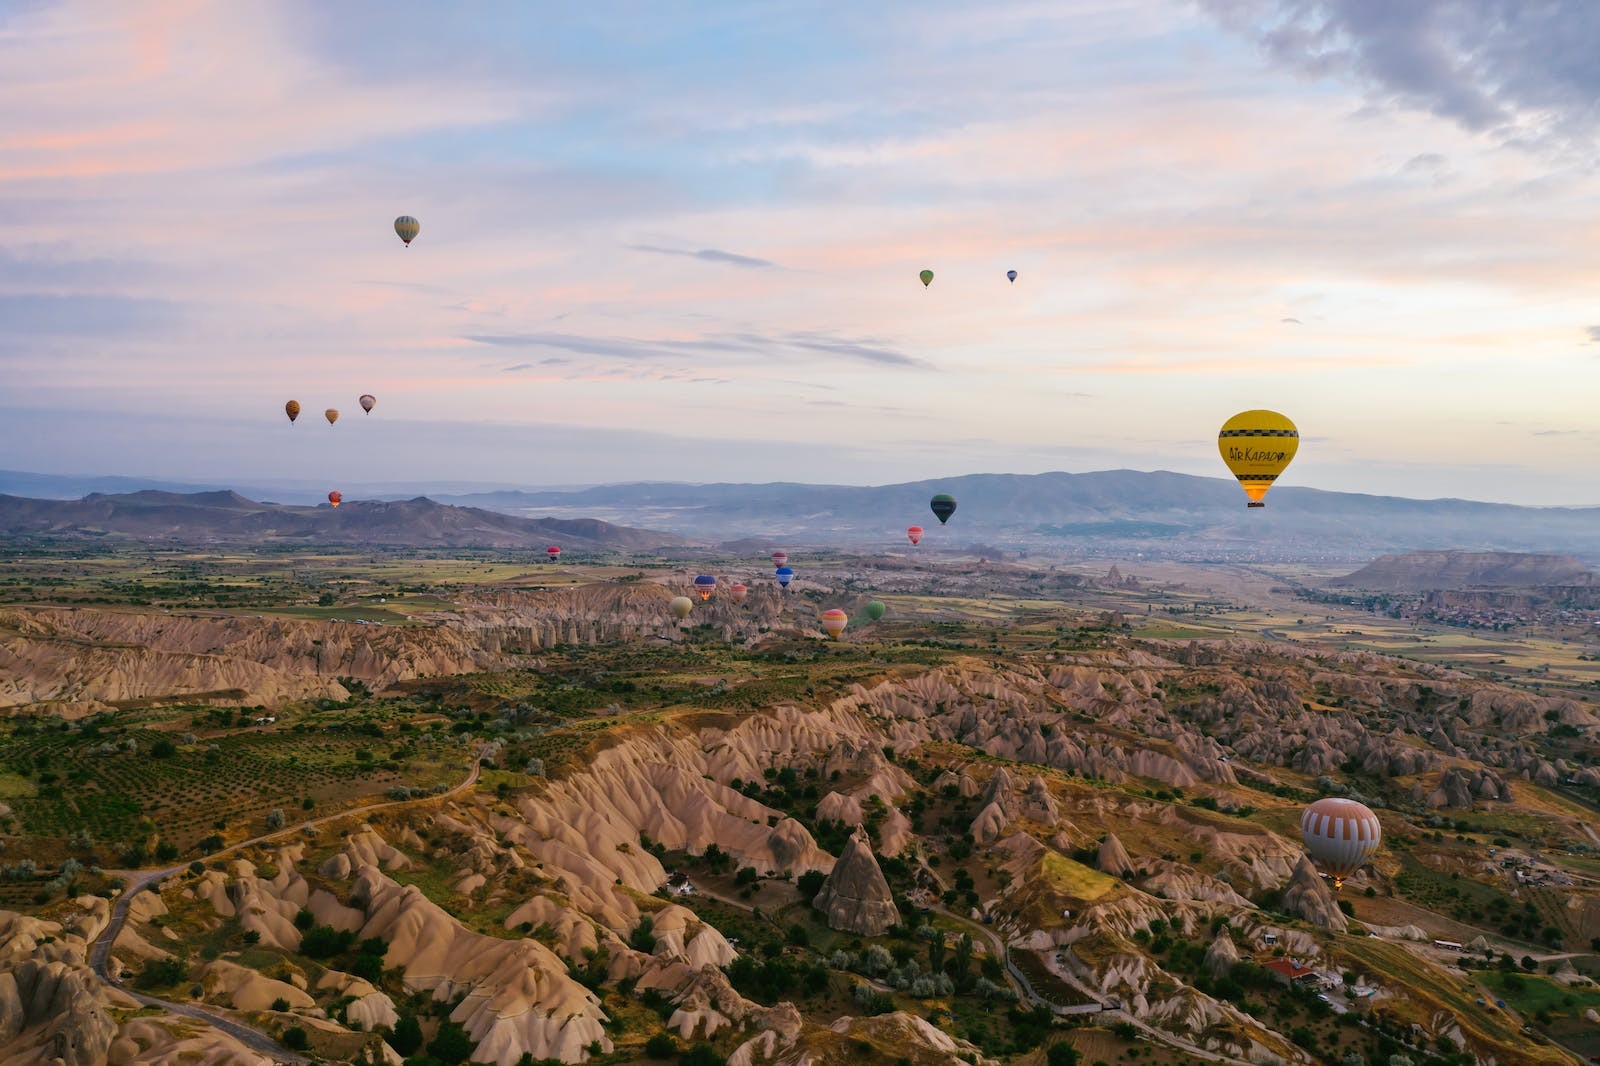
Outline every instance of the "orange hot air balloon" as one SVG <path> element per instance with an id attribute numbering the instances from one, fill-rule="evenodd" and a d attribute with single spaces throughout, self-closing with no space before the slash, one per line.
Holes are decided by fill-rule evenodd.
<path id="1" fill-rule="evenodd" d="M 327 498 L 331 506 L 335 509 L 339 507 L 342 501 L 342 493 L 336 490 L 330 491 Z"/>
<path id="2" fill-rule="evenodd" d="M 748 595 L 748 590 L 747 586 L 741 583 L 736 583 L 731 585 L 729 589 L 731 597 L 736 604 L 740 604 L 744 603 Z"/>
<path id="3" fill-rule="evenodd" d="M 825 632 L 833 639 L 837 639 L 847 626 L 848 622 L 848 615 L 841 609 L 830 609 L 821 615 L 821 625 Z"/>
<path id="4" fill-rule="evenodd" d="M 375 396 L 368 394 L 364 394 L 359 397 L 359 403 L 363 410 L 369 414 L 375 405 L 376 401 Z"/>
<path id="5" fill-rule="evenodd" d="M 328 408 L 324 413 L 327 421 L 331 426 L 339 419 L 339 410 L 332 408 Z"/>
<path id="6" fill-rule="evenodd" d="M 924 533 L 923 527 L 914 525 L 907 528 L 906 532 L 909 540 L 914 546 L 920 543 Z"/>
<path id="7" fill-rule="evenodd" d="M 291 400 L 286 402 L 284 409 L 287 416 L 290 422 L 294 423 L 298 416 L 301 410 L 301 406 L 298 401 Z"/>

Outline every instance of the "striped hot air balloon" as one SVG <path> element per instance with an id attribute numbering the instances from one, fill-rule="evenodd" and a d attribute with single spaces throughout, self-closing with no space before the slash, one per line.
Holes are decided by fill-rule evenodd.
<path id="1" fill-rule="evenodd" d="M 1382 835 L 1380 822 L 1371 809 L 1356 801 L 1344 798 L 1328 797 L 1313 802 L 1303 813 L 1301 823 L 1303 840 L 1308 853 L 1318 868 L 1333 879 L 1336 889 L 1340 888 L 1345 878 L 1354 874 L 1379 848 Z"/>
<path id="2" fill-rule="evenodd" d="M 744 603 L 748 595 L 748 587 L 741 583 L 735 583 L 730 586 L 729 591 L 732 598 L 736 604 L 740 604 Z"/>
<path id="3" fill-rule="evenodd" d="M 702 601 L 708 600 L 716 587 L 716 578 L 711 575 L 700 575 L 695 578 L 693 583 Z"/>
<path id="4" fill-rule="evenodd" d="M 787 564 L 789 557 L 787 552 L 782 550 L 777 550 L 771 553 L 771 559 L 775 567 L 782 567 Z"/>
<path id="5" fill-rule="evenodd" d="M 1264 507 L 1263 497 L 1296 455 L 1299 441 L 1298 431 L 1294 423 L 1284 415 L 1269 410 L 1251 410 L 1235 415 L 1226 422 L 1219 432 L 1218 445 L 1221 456 L 1249 498 L 1248 508 Z"/>
<path id="6" fill-rule="evenodd" d="M 907 528 L 906 532 L 909 540 L 914 546 L 919 544 L 924 534 L 924 529 L 920 526 L 914 525 Z"/>
<path id="7" fill-rule="evenodd" d="M 285 412 L 290 422 L 294 423 L 301 411 L 301 406 L 299 402 L 294 400 L 288 400 L 285 405 Z"/>
<path id="8" fill-rule="evenodd" d="M 330 425 L 334 425 L 340 416 L 339 411 L 333 407 L 325 410 L 325 418 Z"/>
<path id="9" fill-rule="evenodd" d="M 841 609 L 831 609 L 821 614 L 821 625 L 825 632 L 832 638 L 837 639 L 845 629 L 848 623 L 848 615 Z"/>
<path id="10" fill-rule="evenodd" d="M 782 588 L 787 588 L 795 574 L 795 570 L 786 566 L 781 566 L 776 569 L 775 574 L 776 579 Z"/>
<path id="11" fill-rule="evenodd" d="M 545 549 L 548 558 L 550 562 L 557 562 L 561 553 L 561 548 L 556 545 L 550 545 Z"/>
<path id="12" fill-rule="evenodd" d="M 396 218 L 394 222 L 394 230 L 407 247 L 417 237 L 420 231 L 420 222 L 415 218 L 408 215 L 403 215 Z"/>

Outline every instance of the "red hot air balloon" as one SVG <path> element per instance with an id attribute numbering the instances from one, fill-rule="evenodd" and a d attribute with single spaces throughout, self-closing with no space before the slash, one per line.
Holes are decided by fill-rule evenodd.
<path id="1" fill-rule="evenodd" d="M 336 490 L 329 492 L 327 499 L 331 506 L 335 509 L 339 507 L 342 501 L 342 493 Z"/>
<path id="2" fill-rule="evenodd" d="M 553 562 L 557 561 L 561 553 L 561 548 L 556 545 L 551 545 L 546 548 L 546 553 L 549 561 Z"/>
<path id="3" fill-rule="evenodd" d="M 787 552 L 782 550 L 772 552 L 771 556 L 774 566 L 780 568 L 786 565 L 789 557 Z"/>
<path id="4" fill-rule="evenodd" d="M 906 532 L 909 540 L 914 546 L 920 543 L 924 533 L 923 527 L 914 525 L 907 528 Z"/>
<path id="5" fill-rule="evenodd" d="M 731 597 L 736 604 L 740 604 L 744 603 L 748 595 L 748 590 L 747 586 L 741 583 L 736 583 L 731 585 L 729 589 Z"/>

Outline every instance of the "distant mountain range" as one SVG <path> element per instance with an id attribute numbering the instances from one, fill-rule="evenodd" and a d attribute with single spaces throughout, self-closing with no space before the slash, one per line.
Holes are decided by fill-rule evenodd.
<path id="1" fill-rule="evenodd" d="M 1263 509 L 1246 509 L 1244 495 L 1232 481 L 1173 473 L 1120 470 L 1079 474 L 1051 473 L 1036 475 L 982 474 L 875 487 L 792 484 L 623 484 L 568 491 L 500 492 L 441 497 L 453 502 L 514 514 L 583 514 L 636 523 L 705 539 L 758 539 L 770 542 L 905 545 L 904 528 L 914 523 L 927 529 L 924 547 L 964 547 L 979 538 L 1013 549 L 1039 548 L 1144 553 L 1148 556 L 1362 561 L 1382 552 L 1414 550 L 1547 551 L 1600 555 L 1600 508 L 1535 508 L 1457 500 L 1417 500 L 1289 487 L 1275 488 Z M 958 500 L 958 512 L 942 528 L 927 506 L 937 492 L 951 492 Z"/>
<path id="2" fill-rule="evenodd" d="M 213 539 L 259 539 L 431 546 L 525 546 L 541 539 L 586 537 L 588 527 L 568 522 L 599 519 L 594 528 L 619 529 L 620 541 L 595 532 L 596 542 L 619 548 L 658 546 L 676 538 L 624 528 L 637 526 L 712 543 L 910 550 L 903 531 L 912 523 L 926 528 L 922 552 L 976 547 L 1194 559 L 1366 562 L 1378 554 L 1424 550 L 1544 552 L 1600 559 L 1600 508 L 1537 508 L 1456 500 L 1417 500 L 1281 486 L 1268 495 L 1266 508 L 1246 510 L 1244 496 L 1232 481 L 1173 473 L 1120 470 L 1078 474 L 980 474 L 883 486 L 635 483 L 560 490 L 447 493 L 416 500 L 383 493 L 393 511 L 347 487 L 342 509 L 266 504 L 230 492 L 93 494 L 80 501 L 0 499 L 0 532 L 109 528 L 139 536 L 183 537 L 198 529 Z M 929 498 L 942 491 L 958 499 L 957 513 L 942 527 L 928 509 Z M 33 476 L 0 474 L 0 488 Z"/>
<path id="3" fill-rule="evenodd" d="M 1380 557 L 1354 573 L 1327 582 L 1329 587 L 1346 587 L 1365 590 L 1405 592 L 1500 587 L 1592 587 L 1600 581 L 1600 577 L 1577 559 L 1564 555 L 1451 551 L 1447 552 L 1415 552 Z"/>
<path id="4" fill-rule="evenodd" d="M 541 549 L 553 543 L 570 550 L 643 550 L 684 543 L 679 536 L 616 525 L 593 519 L 531 519 L 490 511 L 444 504 L 422 497 L 404 501 L 350 500 L 337 509 L 327 505 L 301 506 L 258 502 L 231 491 L 181 493 L 148 490 L 122 494 L 97 493 L 69 501 L 0 496 L 0 534 L 11 538 L 116 536 L 184 544 L 223 543 L 482 548 Z"/>

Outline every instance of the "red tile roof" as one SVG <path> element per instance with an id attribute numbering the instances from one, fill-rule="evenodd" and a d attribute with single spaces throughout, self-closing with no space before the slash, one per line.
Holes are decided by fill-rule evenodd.
<path id="1" fill-rule="evenodd" d="M 1274 959 L 1265 964 L 1267 968 L 1290 980 L 1295 980 L 1316 974 L 1314 970 L 1300 965 L 1288 959 Z"/>

